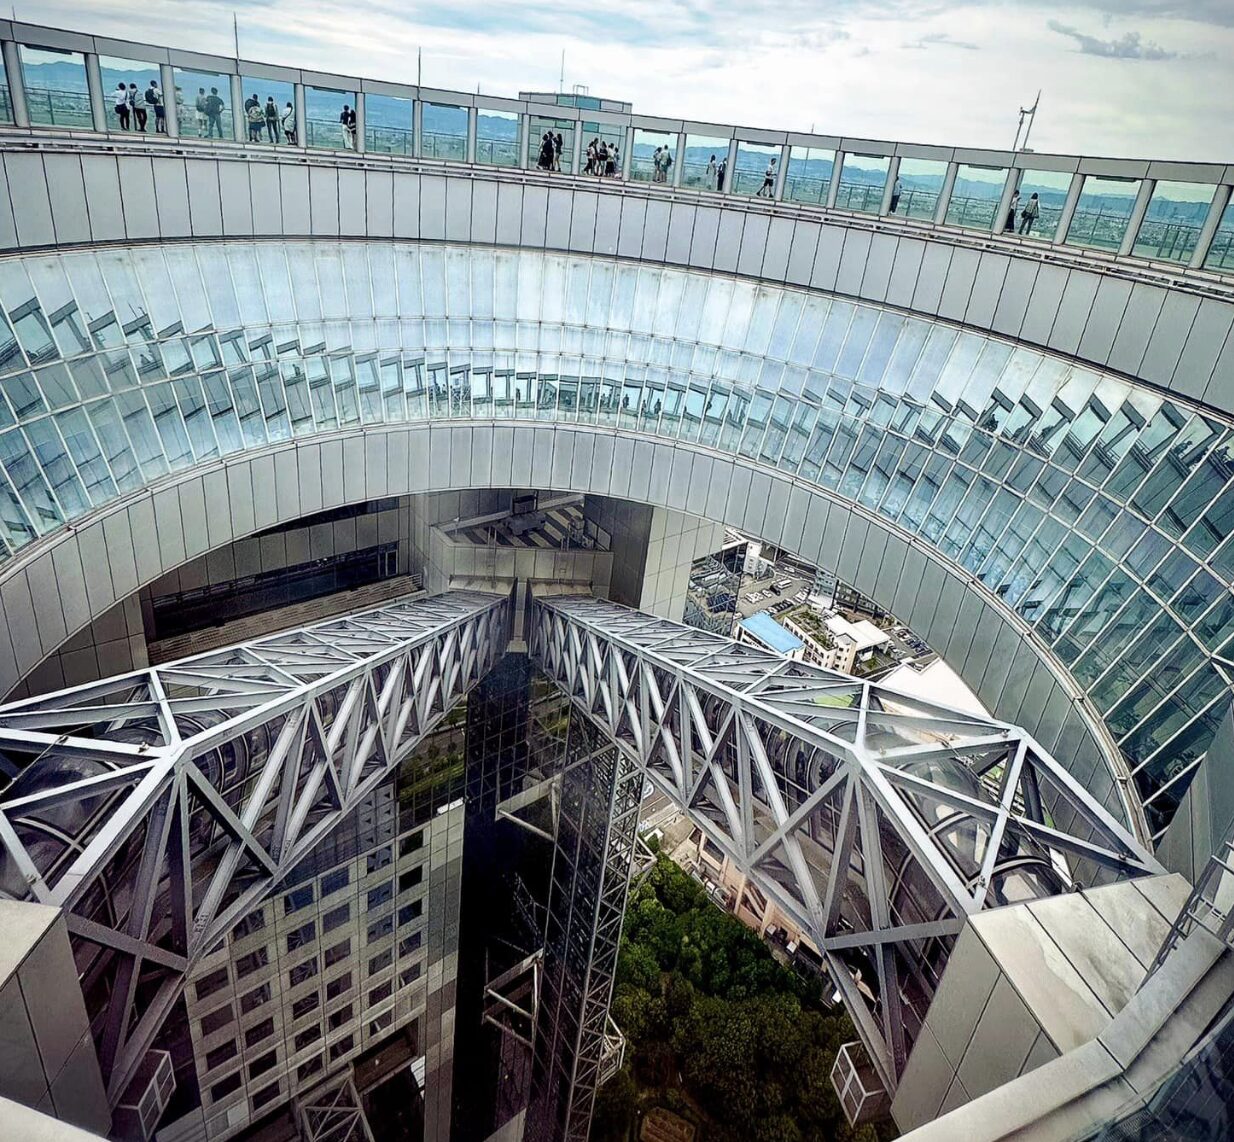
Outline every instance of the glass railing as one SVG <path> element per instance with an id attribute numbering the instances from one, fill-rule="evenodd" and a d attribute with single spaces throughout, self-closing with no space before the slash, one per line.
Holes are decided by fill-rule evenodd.
<path id="1" fill-rule="evenodd" d="M 32 123 L 51 127 L 92 128 L 93 122 L 89 94 L 85 92 L 47 88 L 26 89 L 26 106 Z M 4 112 L 5 118 L 11 120 L 11 108 L 6 87 Z M 151 123 L 148 130 L 154 130 Z"/>

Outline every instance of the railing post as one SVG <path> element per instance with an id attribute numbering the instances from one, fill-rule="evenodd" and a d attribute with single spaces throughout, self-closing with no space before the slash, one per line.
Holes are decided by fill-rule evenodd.
<path id="1" fill-rule="evenodd" d="M 424 101 L 417 92 L 417 96 L 413 103 L 413 143 L 414 157 L 423 158 L 423 115 Z"/>
<path id="2" fill-rule="evenodd" d="M 1085 176 L 1077 171 L 1072 178 L 1064 205 L 1054 234 L 1050 240 L 1059 244 L 1065 241 L 1078 205 L 1084 182 Z"/>
<path id="3" fill-rule="evenodd" d="M 237 73 L 229 76 L 232 98 L 233 139 L 238 142 L 244 142 L 247 138 L 247 119 L 243 107 L 244 101 L 243 86 L 241 76 Z"/>
<path id="4" fill-rule="evenodd" d="M 3 61 L 8 83 L 13 113 L 14 125 L 20 128 L 30 128 L 30 121 L 20 57 L 19 45 L 15 41 L 5 40 L 2 46 Z"/>
<path id="5" fill-rule="evenodd" d="M 941 224 L 945 221 L 957 178 L 959 164 L 954 161 L 950 161 L 947 166 L 943 182 L 936 205 L 934 220 L 935 224 Z"/>
<path id="6" fill-rule="evenodd" d="M 162 62 L 159 66 L 160 72 L 160 85 L 162 89 L 164 98 L 166 131 L 169 138 L 179 137 L 182 126 L 179 121 L 180 106 L 177 100 L 178 91 L 175 84 L 174 70 L 171 64 Z"/>
<path id="7" fill-rule="evenodd" d="M 1198 269 L 1203 267 L 1225 210 L 1230 201 L 1233 187 L 1218 185 L 1215 189 L 1213 199 L 1197 240 L 1196 246 L 1188 264 L 1189 268 Z"/>
<path id="8" fill-rule="evenodd" d="M 102 83 L 99 57 L 97 53 L 88 52 L 83 55 L 87 83 L 89 106 L 94 131 L 106 133 L 108 129 Z"/>
<path id="9" fill-rule="evenodd" d="M 1126 256 L 1131 254 L 1134 248 L 1156 185 L 1156 180 L 1146 177 L 1141 181 L 1129 220 L 1118 250 L 1119 256 Z"/>
<path id="10" fill-rule="evenodd" d="M 363 153 L 365 149 L 365 94 L 362 90 L 358 90 L 354 93 L 355 103 L 356 125 L 353 143 L 355 153 Z"/>

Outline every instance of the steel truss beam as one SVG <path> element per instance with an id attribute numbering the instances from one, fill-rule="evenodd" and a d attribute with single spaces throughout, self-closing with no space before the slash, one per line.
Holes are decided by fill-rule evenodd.
<path id="1" fill-rule="evenodd" d="M 894 1090 L 915 1034 L 954 938 L 967 916 L 1000 903 L 1060 891 L 1072 881 L 1161 871 L 1152 856 L 1023 729 L 950 709 L 839 673 L 784 659 L 722 637 L 588 597 L 564 596 L 536 600 L 528 643 L 539 665 L 664 794 L 674 801 L 758 888 L 808 932 L 825 957 L 887 1090 Z M 1056 830 L 1043 804 L 1072 807 L 1085 831 L 1074 837 Z"/>
<path id="2" fill-rule="evenodd" d="M 0 796 L 0 891 L 63 908 L 85 989 L 100 983 L 105 1010 L 92 1012 L 96 1043 L 110 1099 L 115 1106 L 173 1007 L 194 964 L 402 761 L 456 702 L 489 671 L 508 645 L 508 606 L 501 596 L 454 592 L 433 598 L 391 602 L 362 612 L 111 679 L 0 707 L 0 771 L 14 776 Z"/>

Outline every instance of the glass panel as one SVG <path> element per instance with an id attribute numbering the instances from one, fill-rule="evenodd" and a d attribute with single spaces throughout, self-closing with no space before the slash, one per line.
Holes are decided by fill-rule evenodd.
<path id="1" fill-rule="evenodd" d="M 154 83 L 157 98 L 159 68 L 157 64 L 100 56 L 99 63 L 108 129 L 123 131 L 155 131 L 158 125 L 155 120 L 154 107 L 146 102 L 146 92 Z M 159 104 L 156 110 L 162 113 L 163 109 Z"/>
<path id="2" fill-rule="evenodd" d="M 412 155 L 414 150 L 413 141 L 413 100 L 374 94 L 366 94 L 365 107 L 365 141 L 367 150 L 378 153 Z"/>
<path id="3" fill-rule="evenodd" d="M 834 151 L 825 149 L 791 146 L 784 195 L 787 200 L 822 205 L 826 204 L 834 166 Z"/>
<path id="4" fill-rule="evenodd" d="M 881 207 L 890 159 L 884 156 L 870 156 L 855 154 L 849 154 L 844 156 L 839 178 L 839 187 L 835 205 L 839 208 L 861 212 L 878 213 Z"/>
<path id="5" fill-rule="evenodd" d="M 1234 199 L 1225 208 L 1205 260 L 1205 268 L 1213 270 L 1234 270 Z"/>
<path id="6" fill-rule="evenodd" d="M 422 117 L 421 132 L 421 157 L 453 161 L 465 161 L 468 126 L 468 111 L 462 107 L 425 102 L 421 104 Z"/>
<path id="7" fill-rule="evenodd" d="M 583 137 L 586 143 L 585 163 L 583 169 L 584 173 L 590 173 L 600 177 L 619 177 L 621 173 L 621 161 L 620 149 L 624 139 L 624 129 L 617 126 L 584 121 L 582 125 Z"/>
<path id="8" fill-rule="evenodd" d="M 1052 240 L 1056 232 L 1073 176 L 1069 173 L 1059 172 L 1025 170 L 1020 172 L 1017 226 L 1018 234 Z"/>
<path id="9" fill-rule="evenodd" d="M 0 121 L 11 123 L 13 120 L 12 105 L 6 69 L 0 60 Z"/>
<path id="10" fill-rule="evenodd" d="M 946 161 L 909 158 L 902 158 L 900 164 L 890 203 L 890 213 L 912 218 L 933 219 L 939 196 L 946 173 L 947 165 Z"/>
<path id="11" fill-rule="evenodd" d="M 1211 204 L 1215 188 L 1211 185 L 1169 181 L 1159 181 L 1155 186 L 1133 250 L 1135 256 L 1184 263 L 1190 260 Z"/>
<path id="12" fill-rule="evenodd" d="M 528 157 L 529 164 L 546 171 L 571 171 L 574 131 L 574 121 L 533 116 L 530 120 L 530 134 L 531 144 Z"/>
<path id="13" fill-rule="evenodd" d="M 518 113 L 488 109 L 480 107 L 477 111 L 476 161 L 481 164 L 501 166 L 518 166 L 521 158 L 520 117 Z"/>
<path id="14" fill-rule="evenodd" d="M 994 216 L 1006 182 L 1008 171 L 1004 168 L 992 168 L 960 164 L 957 170 L 956 178 L 944 221 L 949 225 L 988 229 L 993 226 Z"/>
<path id="15" fill-rule="evenodd" d="M 324 149 L 354 149 L 356 121 L 355 106 L 355 95 L 351 92 L 306 86 L 305 91 L 306 142 L 308 147 Z"/>
<path id="16" fill-rule="evenodd" d="M 720 167 L 726 165 L 729 143 L 728 139 L 697 135 L 687 135 L 684 153 L 681 157 L 683 165 L 681 186 L 714 191 L 719 188 Z"/>
<path id="17" fill-rule="evenodd" d="M 180 134 L 187 137 L 195 134 L 199 138 L 233 138 L 233 128 L 229 105 L 230 93 L 230 79 L 227 75 L 175 68 L 174 73 L 177 88 L 185 93 L 186 102 L 192 110 L 190 114 L 187 108 L 179 123 Z"/>
<path id="18" fill-rule="evenodd" d="M 31 125 L 92 129 L 93 125 L 83 55 L 79 53 L 19 45 L 22 74 Z"/>
<path id="19" fill-rule="evenodd" d="M 732 183 L 732 193 L 773 198 L 778 161 L 781 150 L 779 146 L 759 144 L 738 140 Z"/>
<path id="20" fill-rule="evenodd" d="M 290 82 L 242 77 L 241 83 L 245 96 L 243 108 L 247 138 L 250 143 L 292 144 L 295 138 L 294 87 Z"/>
<path id="21" fill-rule="evenodd" d="M 1140 185 L 1140 180 L 1105 178 L 1085 176 L 1078 204 L 1065 239 L 1066 243 L 1117 251 L 1125 233 Z"/>
<path id="22" fill-rule="evenodd" d="M 632 180 L 661 183 L 672 182 L 672 164 L 674 160 L 672 149 L 676 146 L 677 138 L 675 134 L 636 129 L 634 135 L 630 176 Z"/>

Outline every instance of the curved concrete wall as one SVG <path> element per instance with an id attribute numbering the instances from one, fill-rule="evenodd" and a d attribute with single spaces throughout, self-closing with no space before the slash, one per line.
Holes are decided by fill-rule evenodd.
<path id="1" fill-rule="evenodd" d="M 1129 815 L 1114 772 L 1108 735 L 1087 713 L 1073 685 L 1028 628 L 990 602 L 990 595 L 912 537 L 826 492 L 754 463 L 681 442 L 672 443 L 595 426 L 455 422 L 440 425 L 377 427 L 271 448 L 175 474 L 73 528 L 50 536 L 0 583 L 8 639 L 0 639 L 0 689 L 17 680 L 90 618 L 186 560 L 251 532 L 345 503 L 412 492 L 492 487 L 546 487 L 629 499 L 709 518 L 762 536 L 811 561 L 832 565 L 860 590 L 888 604 L 950 660 L 998 717 L 1029 727 L 1040 742 L 1121 819 Z"/>

